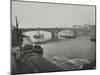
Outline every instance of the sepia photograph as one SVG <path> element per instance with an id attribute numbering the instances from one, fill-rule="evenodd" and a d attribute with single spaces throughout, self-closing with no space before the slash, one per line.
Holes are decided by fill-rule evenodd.
<path id="1" fill-rule="evenodd" d="M 54 72 L 71 71 L 88 70 L 92 70 L 96 69 L 96 6 L 94 5 L 87 5 L 75 4 L 59 3 L 43 2 L 31 1 L 27 1 L 11 0 L 11 75 L 22 74 L 26 74 L 43 73 Z"/>

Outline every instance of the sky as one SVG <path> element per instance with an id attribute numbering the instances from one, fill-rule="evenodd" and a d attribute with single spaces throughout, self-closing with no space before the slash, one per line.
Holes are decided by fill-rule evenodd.
<path id="1" fill-rule="evenodd" d="M 59 4 L 44 3 L 32 2 L 24 2 L 12 1 L 12 24 L 15 25 L 15 16 L 17 16 L 19 24 L 19 27 L 22 28 L 34 28 L 41 27 L 45 28 L 50 27 L 66 27 L 76 25 L 85 25 L 83 24 L 95 25 L 95 6 L 87 6 L 71 5 L 65 4 L 67 5 Z"/>

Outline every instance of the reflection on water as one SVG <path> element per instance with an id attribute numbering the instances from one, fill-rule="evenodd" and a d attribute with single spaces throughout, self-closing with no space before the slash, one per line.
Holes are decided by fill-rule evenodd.
<path id="1" fill-rule="evenodd" d="M 60 57 L 73 58 L 81 58 L 91 60 L 95 60 L 95 42 L 91 42 L 90 39 L 90 37 L 88 36 L 78 36 L 80 37 L 75 37 L 77 38 L 63 40 L 58 42 L 54 42 L 45 44 L 41 44 L 42 48 L 43 46 L 44 52 L 44 57 L 46 57 L 46 58 L 51 55 Z M 37 32 L 29 32 L 24 34 L 31 36 L 30 37 L 33 42 L 36 41 L 38 41 L 32 37 L 34 36 L 33 35 L 37 34 L 35 33 Z M 45 32 L 44 38 L 46 40 L 51 38 L 51 34 L 49 32 Z M 40 32 L 43 33 L 44 33 L 44 32 Z"/>
<path id="2" fill-rule="evenodd" d="M 48 44 L 43 44 L 42 46 L 44 49 L 44 57 L 47 57 L 48 55 L 52 55 L 60 57 L 64 57 L 77 58 L 85 58 L 90 60 L 94 60 L 95 58 L 95 43 L 92 42 L 91 44 L 91 41 L 89 39 L 89 37 L 79 37 L 75 39 L 70 39 L 62 41 L 55 43 L 57 42 Z"/>

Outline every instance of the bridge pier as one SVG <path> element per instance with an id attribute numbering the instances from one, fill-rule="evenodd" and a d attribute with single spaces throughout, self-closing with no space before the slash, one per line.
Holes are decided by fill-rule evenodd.
<path id="1" fill-rule="evenodd" d="M 58 31 L 53 31 L 55 32 L 51 32 L 51 39 L 54 40 L 58 40 Z"/>
<path id="2" fill-rule="evenodd" d="M 74 32 L 74 37 L 78 36 L 77 35 L 77 32 L 75 30 Z"/>

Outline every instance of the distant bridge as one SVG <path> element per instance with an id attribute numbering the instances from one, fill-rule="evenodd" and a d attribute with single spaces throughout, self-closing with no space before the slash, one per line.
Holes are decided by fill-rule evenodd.
<path id="1" fill-rule="evenodd" d="M 86 32 L 90 30 L 78 28 L 21 28 L 22 30 L 22 32 L 37 31 L 43 31 L 50 32 L 52 36 L 51 40 L 52 38 L 54 40 L 58 39 L 58 33 L 65 30 L 69 30 L 73 32 L 75 37 L 77 34 L 77 32 Z"/>

